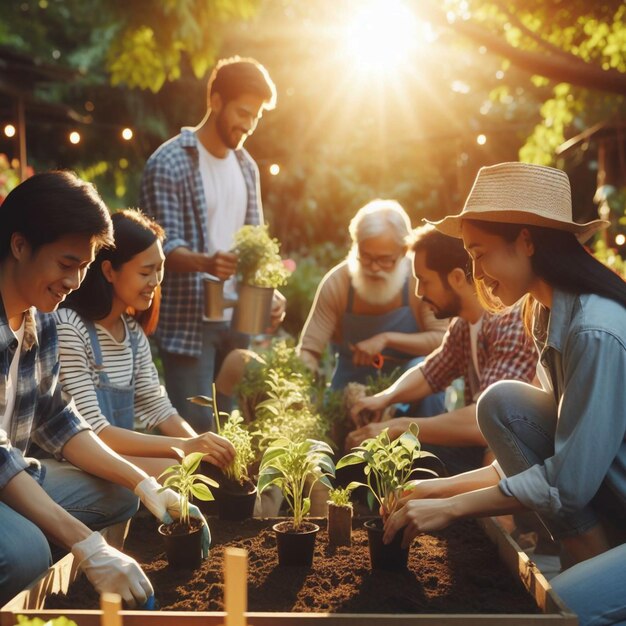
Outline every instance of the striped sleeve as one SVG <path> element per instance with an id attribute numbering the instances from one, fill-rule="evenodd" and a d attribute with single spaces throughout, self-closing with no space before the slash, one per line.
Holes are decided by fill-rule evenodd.
<path id="1" fill-rule="evenodd" d="M 132 330 L 138 332 L 138 352 L 137 356 L 138 362 L 135 369 L 136 377 L 135 395 L 134 397 L 135 417 L 146 429 L 152 429 L 165 420 L 177 413 L 170 401 L 164 388 L 160 383 L 158 373 L 153 361 L 149 343 L 146 336 L 134 319 L 128 323 Z"/>
<path id="2" fill-rule="evenodd" d="M 95 382 L 92 361 L 90 357 L 89 336 L 85 325 L 78 314 L 72 310 L 66 308 L 58 310 L 55 314 L 59 344 L 59 352 L 61 365 L 60 378 L 63 389 L 72 396 L 78 410 L 81 415 L 93 429 L 96 434 L 109 424 L 107 418 L 101 413 L 95 389 Z"/>

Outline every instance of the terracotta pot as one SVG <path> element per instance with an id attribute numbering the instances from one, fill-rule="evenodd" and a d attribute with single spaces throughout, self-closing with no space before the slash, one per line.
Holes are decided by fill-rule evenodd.
<path id="1" fill-rule="evenodd" d="M 173 567 L 194 569 L 200 566 L 202 559 L 202 529 L 203 525 L 200 520 L 191 519 L 189 527 L 178 522 L 170 524 L 161 524 L 158 528 L 159 533 L 164 537 L 165 548 L 169 564 Z"/>
<path id="2" fill-rule="evenodd" d="M 278 561 L 280 566 L 292 566 L 311 567 L 312 563 L 316 536 L 321 527 L 310 522 L 304 522 L 297 531 L 293 529 L 293 525 L 291 521 L 285 521 L 276 524 L 272 527 L 276 535 L 278 555 Z"/>
<path id="3" fill-rule="evenodd" d="M 351 546 L 351 541 L 352 519 L 353 511 L 352 506 L 338 505 L 328 500 L 328 536 L 330 545 L 339 546 Z"/>
<path id="4" fill-rule="evenodd" d="M 242 485 L 233 481 L 224 481 L 214 493 L 217 504 L 218 517 L 222 520 L 235 521 L 242 521 L 253 516 L 257 495 L 257 488 L 251 481 L 247 481 Z"/>
<path id="5" fill-rule="evenodd" d="M 373 520 L 365 521 L 364 526 L 367 530 L 371 565 L 372 569 L 395 570 L 401 570 L 407 568 L 409 549 L 403 549 L 401 545 L 403 533 L 403 529 L 398 530 L 391 544 L 384 544 L 382 540 L 383 536 L 383 521 L 379 518 Z"/>

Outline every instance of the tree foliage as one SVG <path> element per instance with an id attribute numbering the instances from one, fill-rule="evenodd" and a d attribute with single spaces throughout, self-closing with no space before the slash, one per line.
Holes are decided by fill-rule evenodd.
<path id="1" fill-rule="evenodd" d="M 450 0 L 449 5 L 456 9 L 456 18 L 449 24 L 454 30 L 493 50 L 505 59 L 504 67 L 514 64 L 531 74 L 533 84 L 539 87 L 550 86 L 551 92 L 540 107 L 541 120 L 530 134 L 520 152 L 521 160 L 548 165 L 554 164 L 558 147 L 573 133 L 620 114 L 623 110 L 626 93 L 626 5 L 620 0 L 611 0 L 599 3 L 576 0 L 565 2 L 558 0 L 475 0 L 468 6 L 467 2 Z"/>

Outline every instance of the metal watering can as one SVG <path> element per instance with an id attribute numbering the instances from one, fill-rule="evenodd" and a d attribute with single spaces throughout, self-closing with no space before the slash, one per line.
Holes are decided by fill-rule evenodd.
<path id="1" fill-rule="evenodd" d="M 271 311 L 274 289 L 270 287 L 260 287 L 243 284 L 238 285 L 238 295 L 236 299 L 224 297 L 224 282 L 208 274 L 203 278 L 204 292 L 204 311 L 203 320 L 208 321 L 223 321 L 223 313 L 226 308 L 234 308 L 233 316 L 230 327 L 237 332 L 253 335 L 264 333 L 270 324 Z"/>

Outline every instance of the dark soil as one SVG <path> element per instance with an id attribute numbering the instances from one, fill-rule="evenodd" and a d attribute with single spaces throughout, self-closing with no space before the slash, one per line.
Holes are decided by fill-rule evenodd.
<path id="1" fill-rule="evenodd" d="M 156 531 L 157 523 L 152 518 L 140 517 L 133 520 L 125 551 L 141 563 L 154 586 L 157 599 L 162 609 L 186 611 L 223 611 L 223 554 L 225 545 L 247 548 L 249 560 L 248 610 L 268 612 L 405 613 L 539 613 L 536 605 L 519 581 L 513 578 L 500 560 L 495 547 L 480 528 L 472 521 L 463 521 L 441 532 L 419 536 L 412 546 L 408 570 L 403 572 L 371 571 L 366 532 L 356 520 L 351 547 L 332 548 L 328 546 L 325 519 L 320 522 L 312 568 L 278 568 L 275 539 L 270 522 L 256 519 L 240 522 L 221 522 L 215 519 L 209 520 L 213 541 L 210 557 L 195 571 L 174 570 L 167 565 L 161 540 Z M 51 596 L 45 608 L 98 608 L 98 597 L 83 576 L 72 587 L 68 596 Z"/>

